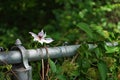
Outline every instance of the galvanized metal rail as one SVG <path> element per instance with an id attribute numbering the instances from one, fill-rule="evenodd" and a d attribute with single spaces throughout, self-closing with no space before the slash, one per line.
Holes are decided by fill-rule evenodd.
<path id="1" fill-rule="evenodd" d="M 32 80 L 32 67 L 28 64 L 29 60 L 30 62 L 33 61 L 37 61 L 43 59 L 47 59 L 49 54 L 49 58 L 67 57 L 74 55 L 76 51 L 80 46 L 81 45 L 74 45 L 66 46 L 52 47 L 48 47 L 46 50 L 46 48 L 30 49 L 26 49 L 20 44 L 22 44 L 20 40 L 18 39 L 17 39 L 15 44 L 17 45 L 11 48 L 13 49 L 10 51 L 4 52 L 0 52 L 0 65 L 12 64 L 12 68 L 15 74 L 14 75 L 12 80 Z M 106 42 L 106 45 L 109 46 L 116 46 L 119 44 L 116 42 L 112 43 Z M 92 49 L 97 47 L 97 45 L 92 44 L 88 44 L 89 49 Z M 3 49 L 0 50 L 3 51 Z"/>
<path id="2" fill-rule="evenodd" d="M 74 55 L 76 50 L 78 49 L 80 45 L 73 45 L 69 46 L 65 46 L 53 47 L 49 47 L 47 48 L 49 57 L 51 58 L 66 57 Z M 17 50 L 11 50 L 13 51 L 1 52 L 0 53 L 0 65 L 4 65 L 3 61 L 4 63 L 4 61 L 8 64 L 15 64 L 23 62 L 22 61 L 21 51 Z M 35 61 L 43 59 L 47 59 L 47 53 L 45 48 L 40 48 L 36 49 L 26 49 L 28 50 L 23 49 L 21 49 L 26 51 L 24 52 L 27 57 L 28 61 Z"/>
<path id="3" fill-rule="evenodd" d="M 81 45 L 72 45 L 68 46 L 64 45 L 66 46 L 52 47 L 48 47 L 46 50 L 46 48 L 30 49 L 26 49 L 20 44 L 22 44 L 20 40 L 18 39 L 17 39 L 15 44 L 17 45 L 11 48 L 13 49 L 10 51 L 4 52 L 0 52 L 0 65 L 12 64 L 12 68 L 15 74 L 16 75 L 14 75 L 12 80 L 32 80 L 32 67 L 27 63 L 30 61 L 37 61 L 43 59 L 47 59 L 49 54 L 49 58 L 67 57 L 74 55 L 76 51 L 79 47 Z"/>

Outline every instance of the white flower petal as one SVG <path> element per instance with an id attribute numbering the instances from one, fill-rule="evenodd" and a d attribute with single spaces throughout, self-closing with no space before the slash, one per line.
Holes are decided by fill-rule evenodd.
<path id="1" fill-rule="evenodd" d="M 41 32 L 38 33 L 38 37 L 39 36 L 43 37 L 44 35 L 44 33 L 42 29 Z"/>
<path id="2" fill-rule="evenodd" d="M 45 38 L 43 41 L 46 43 L 50 43 L 54 41 L 52 38 Z"/>
<path id="3" fill-rule="evenodd" d="M 43 46 L 43 41 L 39 40 L 37 41 L 40 42 Z"/>
<path id="4" fill-rule="evenodd" d="M 39 39 L 39 38 L 35 33 L 31 32 L 28 32 L 34 37 L 34 41 L 38 41 Z"/>
<path id="5" fill-rule="evenodd" d="M 46 32 L 43 36 L 44 39 L 46 36 Z"/>
<path id="6" fill-rule="evenodd" d="M 45 34 L 43 30 L 40 31 L 42 32 L 39 32 L 37 36 L 36 34 L 32 32 L 28 32 L 34 37 L 34 41 L 38 41 L 39 42 L 43 45 L 43 43 L 50 43 L 54 41 L 52 38 L 45 38 L 46 36 L 46 32 Z"/>

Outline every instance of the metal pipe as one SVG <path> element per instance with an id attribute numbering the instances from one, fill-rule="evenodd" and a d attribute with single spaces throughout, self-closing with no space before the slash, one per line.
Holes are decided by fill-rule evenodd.
<path id="1" fill-rule="evenodd" d="M 30 49 L 26 50 L 26 53 L 24 54 L 28 55 L 28 61 L 32 61 L 41 60 L 42 58 L 45 59 L 47 58 L 47 52 L 48 50 L 48 54 L 50 58 L 52 58 L 65 57 L 74 55 L 76 50 L 78 49 L 80 45 L 73 45 L 69 46 L 66 46 L 52 47 L 47 48 L 47 51 L 45 48 L 35 49 Z M 23 62 L 22 61 L 21 52 L 19 51 L 9 51 L 7 52 L 0 52 L 0 65 L 4 65 L 5 63 L 10 64 L 15 64 Z"/>
<path id="2" fill-rule="evenodd" d="M 52 47 L 47 48 L 48 52 L 50 58 L 55 58 L 67 56 L 70 56 L 74 55 L 76 50 L 78 49 L 80 45 L 72 45 L 70 46 L 66 46 Z M 0 52 L 0 65 L 2 65 L 6 63 L 8 64 L 12 64 L 21 63 L 22 61 L 21 53 L 18 49 L 18 51 L 12 51 L 4 52 Z M 41 60 L 43 58 L 44 59 L 48 58 L 47 57 L 46 49 L 44 48 L 41 48 L 37 49 L 30 49 L 26 50 L 26 54 L 28 55 L 28 60 L 31 61 Z M 106 42 L 106 45 L 109 46 L 117 46 L 118 44 L 118 42 L 109 43 L 111 42 Z M 98 46 L 95 44 L 88 44 L 90 50 L 91 49 L 95 48 Z"/>
<path id="3" fill-rule="evenodd" d="M 21 55 L 20 51 L 9 51 L 7 52 L 0 52 L 0 65 L 6 64 L 10 64 L 19 63 L 21 62 Z"/>

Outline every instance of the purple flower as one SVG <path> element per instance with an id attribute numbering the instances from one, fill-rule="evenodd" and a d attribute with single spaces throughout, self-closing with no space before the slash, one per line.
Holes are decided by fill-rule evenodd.
<path id="1" fill-rule="evenodd" d="M 46 36 L 46 32 L 45 34 L 43 30 L 40 31 L 42 32 L 39 32 L 37 36 L 36 34 L 32 32 L 28 32 L 35 38 L 32 40 L 40 42 L 41 44 L 46 43 L 50 43 L 54 41 L 52 38 L 45 38 Z"/>

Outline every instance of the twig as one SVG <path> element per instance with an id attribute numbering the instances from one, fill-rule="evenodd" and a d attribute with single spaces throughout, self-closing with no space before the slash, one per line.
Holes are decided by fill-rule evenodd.
<path id="1" fill-rule="evenodd" d="M 49 80 L 48 71 L 49 73 L 49 63 L 47 63 L 47 68 L 45 76 L 47 76 L 48 80 Z M 48 59 L 49 59 L 48 49 L 47 48 L 45 44 L 44 48 L 45 47 Z M 47 60 L 47 62 L 48 62 L 48 61 Z"/>
<path id="2" fill-rule="evenodd" d="M 75 61 L 79 54 L 76 54 L 73 58 L 71 62 L 72 63 Z"/>
<path id="3" fill-rule="evenodd" d="M 42 80 L 44 80 L 44 59 L 42 59 Z"/>
<path id="4" fill-rule="evenodd" d="M 41 77 L 41 80 L 44 80 L 44 59 L 42 57 L 42 73 L 40 77 Z M 42 53 L 43 55 L 43 52 Z"/>
<path id="5" fill-rule="evenodd" d="M 9 70 L 14 74 L 17 79 L 18 80 L 18 78 L 14 71 L 11 69 Z M 4 61 L 0 60 L 2 62 L 6 65 L 8 65 L 8 63 Z"/>

